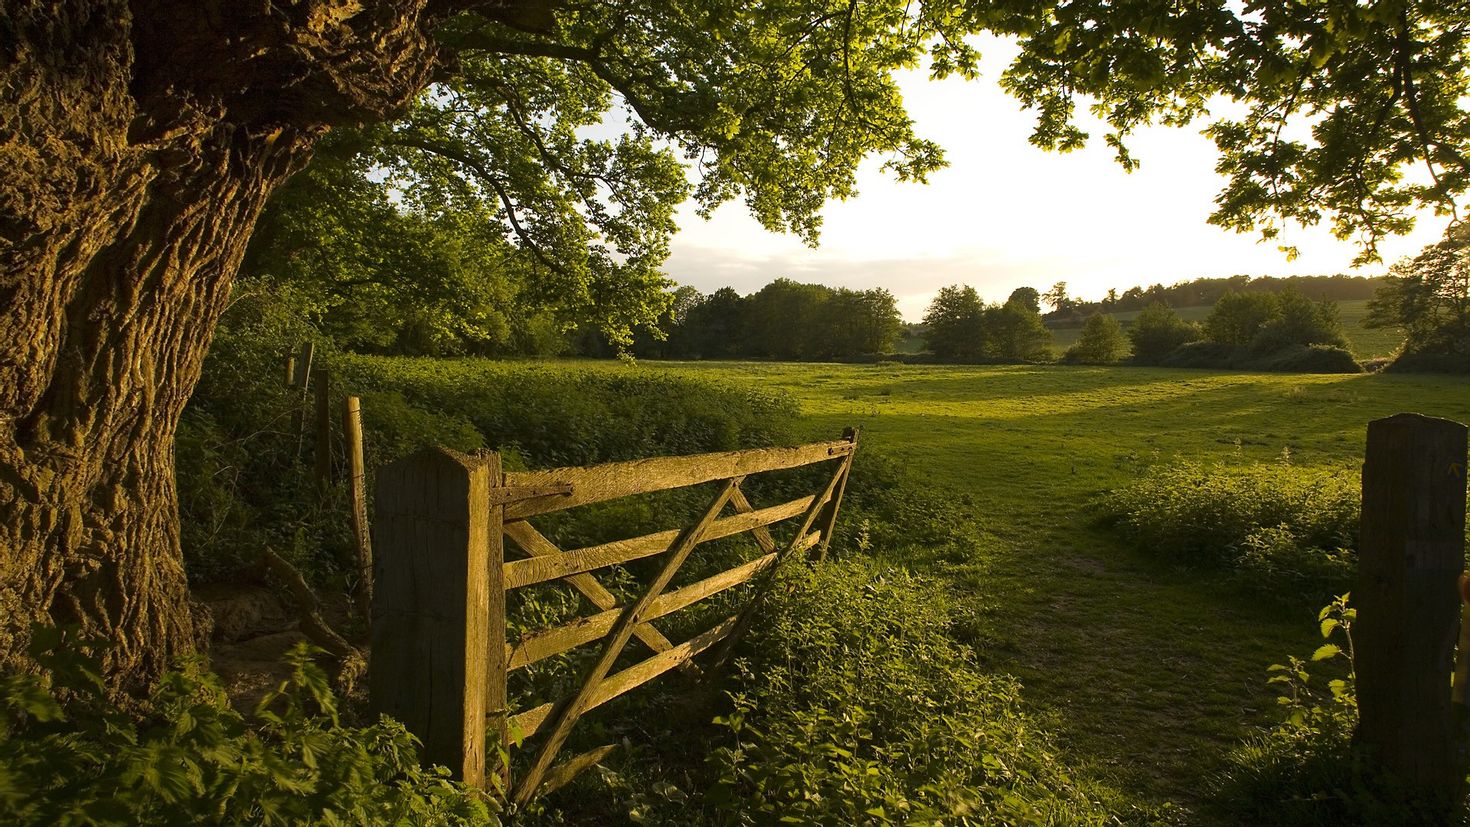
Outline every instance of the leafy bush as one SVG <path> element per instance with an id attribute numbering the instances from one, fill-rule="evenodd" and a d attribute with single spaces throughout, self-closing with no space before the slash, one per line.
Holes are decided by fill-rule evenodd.
<path id="1" fill-rule="evenodd" d="M 1153 364 L 1184 344 L 1197 340 L 1201 334 L 1198 326 L 1182 320 L 1174 310 L 1162 302 L 1155 301 L 1142 310 L 1128 330 L 1128 334 L 1133 346 L 1135 361 L 1144 364 Z"/>
<path id="2" fill-rule="evenodd" d="M 1104 496 L 1100 512 L 1130 541 L 1184 563 L 1233 567 L 1250 575 L 1251 582 L 1268 587 L 1305 586 L 1312 589 L 1343 584 L 1353 571 L 1359 508 L 1358 475 L 1346 470 L 1307 470 L 1283 462 L 1242 467 L 1208 466 L 1188 461 L 1152 469 L 1139 479 Z"/>
<path id="3" fill-rule="evenodd" d="M 1274 313 L 1250 341 L 1251 350 L 1258 354 L 1271 354 L 1289 348 L 1316 346 L 1325 346 L 1346 350 L 1348 343 L 1343 333 L 1336 305 L 1330 301 L 1313 302 L 1294 289 L 1288 288 L 1277 294 Z"/>
<path id="4" fill-rule="evenodd" d="M 1346 349 L 1332 345 L 1291 345 L 1264 355 L 1256 354 L 1247 348 L 1210 341 L 1199 341 L 1182 345 L 1156 362 L 1161 366 L 1180 368 L 1207 368 L 1309 373 L 1363 373 L 1363 368 Z"/>
<path id="5" fill-rule="evenodd" d="M 735 739 L 710 755 L 718 780 L 706 796 L 729 823 L 886 824 L 966 823 L 968 819 L 999 823 L 1103 823 L 1110 819 L 1058 762 L 1047 735 L 1022 711 L 1018 685 L 1008 677 L 989 675 L 976 666 L 971 652 L 945 633 L 954 618 L 948 598 L 933 582 L 870 562 L 852 561 L 788 570 L 742 647 L 733 694 L 735 710 L 718 720 Z"/>
<path id="6" fill-rule="evenodd" d="M 1120 361 L 1129 354 L 1130 344 L 1117 321 L 1111 315 L 1095 314 L 1088 318 L 1077 342 L 1066 351 L 1062 360 L 1071 363 L 1094 364 L 1106 364 Z"/>
<path id="7" fill-rule="evenodd" d="M 1457 814 L 1393 783 L 1352 742 L 1358 719 L 1351 629 L 1357 614 L 1344 594 L 1322 609 L 1318 616 L 1322 636 L 1327 642 L 1318 647 L 1308 662 L 1292 655 L 1287 664 L 1273 664 L 1269 669 L 1269 682 L 1284 691 L 1278 699 L 1283 715 L 1281 722 L 1242 744 L 1230 754 L 1227 768 L 1214 783 L 1215 805 L 1234 821 L 1286 825 L 1314 825 L 1443 824 L 1464 822 L 1463 811 Z M 1308 669 L 1332 670 L 1324 689 L 1318 687 Z"/>
<path id="8" fill-rule="evenodd" d="M 303 645 L 288 655 L 293 676 L 259 703 L 254 730 L 229 706 L 219 682 L 199 660 L 188 660 L 160 681 L 141 720 L 112 706 L 104 695 L 97 662 L 82 646 L 51 629 L 35 632 L 32 654 L 46 671 L 44 676 L 21 674 L 0 678 L 0 821 L 13 825 L 252 824 L 488 824 L 497 822 L 478 793 L 450 781 L 444 768 L 421 769 L 416 739 L 390 718 L 361 728 L 343 724 L 324 672 L 311 661 L 312 652 Z"/>
<path id="9" fill-rule="evenodd" d="M 1348 350 L 1338 346 L 1321 344 L 1295 345 L 1276 351 L 1265 357 L 1248 362 L 1244 366 L 1260 370 L 1286 372 L 1335 374 L 1363 373 L 1364 369 Z"/>
<path id="10" fill-rule="evenodd" d="M 1210 341 L 1196 341 L 1184 344 L 1162 356 L 1156 362 L 1159 366 L 1178 368 L 1218 368 L 1235 367 L 1240 351 L 1236 346 Z"/>

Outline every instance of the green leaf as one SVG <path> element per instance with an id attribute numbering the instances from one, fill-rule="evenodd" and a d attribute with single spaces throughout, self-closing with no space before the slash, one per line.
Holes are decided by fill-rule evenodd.
<path id="1" fill-rule="evenodd" d="M 1340 647 L 1335 644 L 1324 644 L 1314 652 L 1311 659 L 1314 661 L 1322 661 L 1339 655 L 1342 651 Z"/>

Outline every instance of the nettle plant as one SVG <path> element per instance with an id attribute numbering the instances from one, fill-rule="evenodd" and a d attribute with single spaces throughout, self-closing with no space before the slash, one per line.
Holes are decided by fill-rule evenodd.
<path id="1" fill-rule="evenodd" d="M 259 701 L 252 727 L 229 704 L 221 684 L 199 657 L 182 660 L 158 682 L 143 714 L 117 707 L 106 694 L 97 655 L 99 644 L 55 629 L 37 628 L 31 654 L 42 669 L 41 674 L 12 674 L 0 680 L 0 823 L 23 825 L 242 824 L 494 824 L 499 822 L 481 795 L 449 780 L 447 769 L 419 767 L 419 742 L 398 723 L 386 718 L 362 728 L 344 724 L 325 672 L 312 661 L 317 652 L 301 643 L 287 655 L 292 675 Z"/>

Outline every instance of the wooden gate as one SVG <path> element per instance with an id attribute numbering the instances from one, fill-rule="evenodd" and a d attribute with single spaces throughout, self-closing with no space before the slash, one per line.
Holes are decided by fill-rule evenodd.
<path id="1" fill-rule="evenodd" d="M 558 787 L 605 756 L 613 747 L 602 747 L 553 765 L 580 716 L 676 667 L 692 668 L 691 659 L 719 643 L 736 639 L 750 621 L 754 596 L 735 614 L 681 643 L 670 642 L 652 622 L 764 574 L 767 578 L 785 560 L 814 548 L 825 555 L 857 446 L 857 433 L 849 428 L 842 440 L 801 446 L 646 459 L 595 466 L 505 473 L 497 453 L 465 455 L 442 449 L 422 452 L 383 468 L 377 481 L 370 691 L 374 710 L 396 717 L 424 742 L 426 761 L 447 766 L 467 783 L 498 790 L 518 804 Z M 528 521 L 533 517 L 593 503 L 711 482 L 720 484 L 699 518 L 685 527 L 563 552 Z M 507 675 L 532 663 L 601 640 L 601 650 L 572 694 L 519 711 L 507 708 Z M 556 580 L 577 591 L 597 613 L 506 640 L 507 592 Z M 755 509 L 740 487 L 748 475 L 837 461 L 821 492 L 779 504 Z M 761 556 L 677 589 L 668 588 L 699 543 L 751 532 Z M 632 600 L 622 605 L 593 572 L 643 558 L 658 558 L 657 571 Z M 512 733 L 535 745 L 535 760 L 521 778 L 512 779 L 508 759 Z M 652 655 L 614 673 L 613 667 L 635 637 Z M 767 527 L 799 517 L 798 529 L 785 545 L 778 545 Z M 507 537 L 522 556 L 507 560 Z"/>

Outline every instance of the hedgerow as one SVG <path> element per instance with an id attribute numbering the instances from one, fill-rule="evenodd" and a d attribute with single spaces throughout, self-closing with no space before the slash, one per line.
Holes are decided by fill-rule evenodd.
<path id="1" fill-rule="evenodd" d="M 1099 513 L 1132 543 L 1183 564 L 1236 569 L 1252 584 L 1272 589 L 1341 590 L 1354 570 L 1360 494 L 1357 474 L 1347 469 L 1304 469 L 1286 461 L 1238 467 L 1183 461 L 1150 469 L 1136 480 L 1103 496 Z"/>

